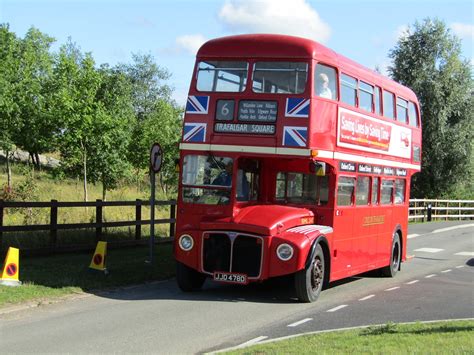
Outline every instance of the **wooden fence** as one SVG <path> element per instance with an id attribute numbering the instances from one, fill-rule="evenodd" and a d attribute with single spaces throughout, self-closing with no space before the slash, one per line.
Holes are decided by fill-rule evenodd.
<path id="1" fill-rule="evenodd" d="M 49 231 L 49 248 L 54 250 L 57 245 L 58 230 L 87 229 L 95 229 L 95 237 L 96 241 L 101 240 L 104 228 L 134 226 L 135 228 L 135 241 L 140 241 L 142 236 L 142 225 L 150 225 L 150 219 L 142 219 L 142 206 L 150 206 L 150 201 L 137 199 L 136 201 L 107 201 L 97 200 L 94 202 L 60 202 L 56 200 L 52 200 L 49 202 L 11 202 L 0 200 L 0 246 L 2 246 L 3 233 L 9 232 Z M 50 211 L 50 224 L 20 225 L 11 225 L 5 226 L 4 221 L 5 209 L 10 208 L 48 208 Z M 66 208 L 91 207 L 95 208 L 95 222 L 89 223 L 72 223 L 58 224 L 58 208 Z M 135 219 L 126 221 L 117 221 L 107 222 L 103 221 L 103 211 L 104 207 L 127 207 L 131 207 L 135 206 Z M 155 201 L 155 206 L 170 206 L 169 218 L 163 219 L 155 219 L 155 224 L 169 224 L 169 237 L 174 238 L 176 217 L 176 201 L 171 200 L 169 201 Z"/>
<path id="2" fill-rule="evenodd" d="M 448 220 L 463 220 L 474 219 L 474 200 L 449 200 L 427 199 L 410 199 L 409 216 L 409 221 L 415 221 Z"/>

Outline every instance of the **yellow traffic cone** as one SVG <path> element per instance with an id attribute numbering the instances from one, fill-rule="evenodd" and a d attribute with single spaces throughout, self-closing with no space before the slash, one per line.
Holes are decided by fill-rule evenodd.
<path id="1" fill-rule="evenodd" d="M 2 272 L 0 275 L 0 285 L 9 286 L 19 286 L 22 284 L 19 280 L 19 249 L 11 247 L 8 250 L 4 265 L 3 266 Z"/>
<path id="2" fill-rule="evenodd" d="M 102 271 L 107 274 L 108 272 L 105 266 L 106 264 L 106 256 L 107 242 L 99 241 L 97 244 L 96 249 L 90 264 L 89 268 L 97 270 Z"/>

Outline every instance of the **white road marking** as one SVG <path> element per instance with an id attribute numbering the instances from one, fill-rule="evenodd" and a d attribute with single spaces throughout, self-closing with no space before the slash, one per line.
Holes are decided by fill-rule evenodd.
<path id="1" fill-rule="evenodd" d="M 414 284 L 420 281 L 418 280 L 414 280 L 409 282 L 405 283 L 408 285 Z"/>
<path id="2" fill-rule="evenodd" d="M 260 336 L 258 337 L 257 337 L 241 344 L 238 346 L 241 347 L 252 345 L 257 343 L 263 340 L 268 338 L 268 336 Z"/>
<path id="3" fill-rule="evenodd" d="M 295 327 L 302 324 L 310 321 L 314 319 L 312 318 L 305 318 L 305 319 L 295 322 L 286 326 L 290 327 Z"/>
<path id="4" fill-rule="evenodd" d="M 447 269 L 447 270 L 440 271 L 443 273 L 451 272 L 452 270 L 451 269 Z"/>
<path id="5" fill-rule="evenodd" d="M 343 308 L 347 307 L 347 305 L 342 305 L 335 307 L 327 311 L 328 312 L 334 312 Z"/>
<path id="6" fill-rule="evenodd" d="M 401 288 L 398 286 L 394 287 L 384 290 L 386 291 L 390 291 L 395 290 Z"/>
<path id="7" fill-rule="evenodd" d="M 371 295 L 369 295 L 358 300 L 360 301 L 364 301 L 374 297 L 375 295 L 373 294 Z"/>
<path id="8" fill-rule="evenodd" d="M 466 224 L 460 225 L 444 228 L 438 229 L 431 232 L 432 233 L 440 233 L 452 230 L 463 228 L 474 227 L 474 223 L 470 224 Z"/>
<path id="9" fill-rule="evenodd" d="M 420 252 L 435 253 L 443 251 L 445 249 L 433 248 L 420 248 L 413 251 L 417 252 L 416 251 Z"/>
<path id="10" fill-rule="evenodd" d="M 415 238 L 421 235 L 417 234 L 410 234 L 406 236 L 408 237 L 406 238 L 410 239 Z"/>
<path id="11" fill-rule="evenodd" d="M 474 252 L 458 252 L 460 253 L 456 253 L 455 255 L 466 256 L 474 256 Z"/>
<path id="12" fill-rule="evenodd" d="M 458 268 L 456 269 L 463 268 L 465 267 L 465 265 L 460 265 L 455 267 Z"/>
<path id="13" fill-rule="evenodd" d="M 436 274 L 432 274 L 425 276 L 425 278 L 431 278 L 437 276 Z"/>

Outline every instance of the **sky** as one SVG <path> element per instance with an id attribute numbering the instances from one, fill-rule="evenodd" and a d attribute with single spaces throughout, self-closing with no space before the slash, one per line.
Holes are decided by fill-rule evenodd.
<path id="1" fill-rule="evenodd" d="M 388 54 L 398 40 L 414 23 L 428 17 L 441 19 L 461 40 L 463 56 L 473 63 L 474 25 L 474 0 L 435 1 L 417 0 L 377 0 L 321 0 L 317 1 L 307 0 L 154 0 L 0 0 L 0 23 L 8 23 L 11 31 L 22 37 L 32 25 L 57 40 L 52 49 L 56 50 L 70 38 L 85 52 L 91 52 L 97 64 L 107 63 L 112 64 L 131 62 L 131 53 L 152 54 L 161 68 L 166 68 L 172 75 L 168 83 L 174 88 L 173 98 L 181 105 L 185 103 L 194 64 L 195 55 L 200 45 L 207 40 L 228 35 L 247 33 L 279 33 L 309 38 L 321 43 L 369 68 L 379 67 L 384 73 L 390 62 Z"/>

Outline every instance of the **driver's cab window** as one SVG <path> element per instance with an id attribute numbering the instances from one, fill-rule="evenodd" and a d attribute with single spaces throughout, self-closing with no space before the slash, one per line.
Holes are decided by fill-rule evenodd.
<path id="1" fill-rule="evenodd" d="M 259 183 L 259 179 L 260 161 L 256 159 L 241 158 L 238 163 L 238 167 L 236 179 L 236 197 L 237 201 L 255 201 L 258 199 Z"/>

